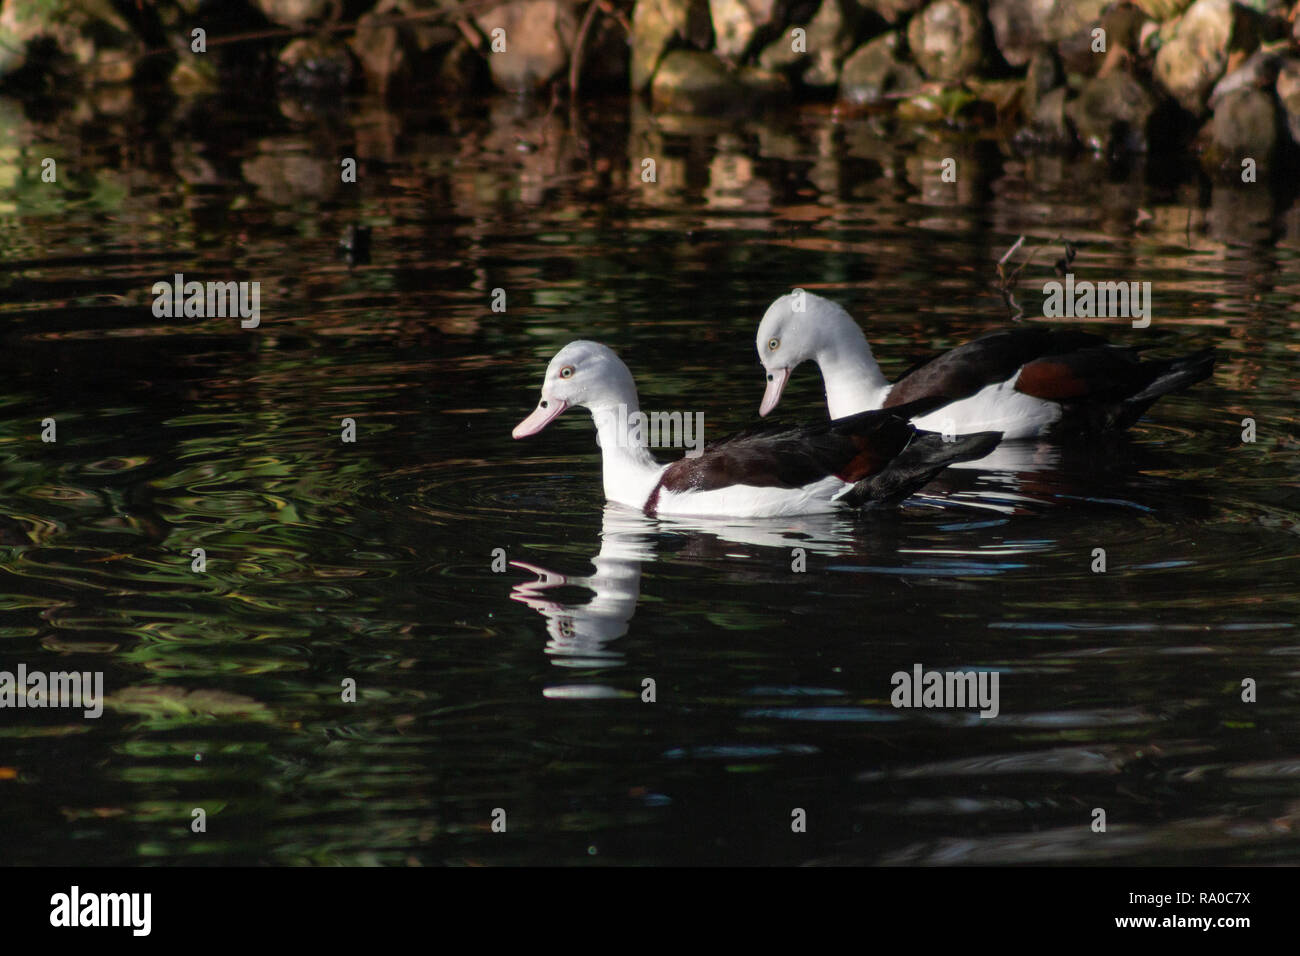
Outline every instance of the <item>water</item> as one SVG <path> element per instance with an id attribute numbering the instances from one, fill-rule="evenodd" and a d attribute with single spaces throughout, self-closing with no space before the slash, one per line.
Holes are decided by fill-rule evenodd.
<path id="1" fill-rule="evenodd" d="M 816 110 L 737 127 L 660 122 L 615 101 L 574 119 L 507 100 L 389 113 L 374 103 L 249 105 L 148 117 L 117 101 L 46 121 L 9 111 L 0 142 L 3 350 L 0 396 L 0 664 L 103 672 L 108 705 L 98 721 L 59 709 L 0 713 L 0 853 L 5 862 L 73 864 L 1238 863 L 1300 860 L 1300 639 L 1297 387 L 1300 215 L 1293 191 L 1202 183 L 1188 167 L 1010 154 L 995 144 Z M 1009 320 L 992 283 L 996 259 L 1023 233 L 1038 252 L 1016 294 L 1032 318 L 1064 237 L 1078 245 L 1077 277 L 1152 282 L 1154 323 L 1079 323 L 1170 356 L 1213 344 L 1221 353 L 1214 380 L 1162 401 L 1128 436 L 1084 445 L 1030 447 L 1021 473 L 952 472 L 897 513 L 733 523 L 655 521 L 603 504 L 591 423 L 574 413 L 524 443 L 508 433 L 534 407 L 546 360 L 573 337 L 606 341 L 633 367 L 645 407 L 701 410 L 710 437 L 753 423 L 764 385 L 752 338 L 766 304 L 796 284 L 842 301 L 864 325 L 887 374 Z M 1000 716 L 890 707 L 891 675 L 914 666 L 1000 671 Z M 188 278 L 261 281 L 262 326 L 246 331 L 234 319 L 155 319 L 150 287 L 179 271 Z M 821 417 L 818 376 L 798 370 L 781 413 Z M 340 261 L 336 241 L 351 223 L 374 228 L 370 262 Z M 60 158 L 60 184 L 41 184 L 35 157 Z M 359 183 L 338 181 L 342 156 L 359 157 Z M 940 160 L 958 159 L 958 183 L 941 182 Z M 1106 809 L 1108 834 L 1090 832 L 1093 808 Z M 57 444 L 39 440 L 44 418 L 57 420 Z M 1240 701 L 1246 677 L 1258 681 L 1258 703 Z M 807 833 L 791 833 L 793 809 L 807 811 Z M 206 549 L 207 573 L 191 571 L 193 548 Z M 342 419 L 355 419 L 357 442 L 340 441 Z M 1244 417 L 1256 420 L 1258 441 L 1241 442 Z M 656 183 L 641 182 L 645 157 L 656 158 Z M 206 810 L 207 832 L 191 832 L 193 809 Z M 1108 571 L 1092 572 L 1094 548 L 1106 549 Z M 507 312 L 490 311 L 495 288 L 506 290 Z"/>

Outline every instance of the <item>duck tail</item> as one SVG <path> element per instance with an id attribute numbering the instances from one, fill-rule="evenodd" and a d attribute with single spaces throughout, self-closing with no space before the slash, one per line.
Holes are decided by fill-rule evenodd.
<path id="1" fill-rule="evenodd" d="M 1137 421 L 1157 399 L 1165 395 L 1183 390 L 1209 377 L 1212 373 L 1216 359 L 1216 352 L 1212 347 L 1191 354 L 1161 363 L 1162 367 L 1150 383 L 1137 393 L 1124 399 L 1113 408 L 1116 427 L 1127 428 Z"/>
<path id="2" fill-rule="evenodd" d="M 938 433 L 918 430 L 912 440 L 884 469 L 858 482 L 840 498 L 851 506 L 872 509 L 894 506 L 928 483 L 951 464 L 982 458 L 994 449 L 1002 439 L 1002 432 L 981 432 L 956 436 L 948 441 Z"/>

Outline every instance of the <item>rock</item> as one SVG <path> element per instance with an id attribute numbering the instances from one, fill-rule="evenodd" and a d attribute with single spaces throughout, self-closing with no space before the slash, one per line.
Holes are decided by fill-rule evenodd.
<path id="1" fill-rule="evenodd" d="M 216 59 L 205 55 L 187 56 L 183 55 L 179 57 L 168 79 L 169 86 L 176 95 L 183 98 L 196 95 L 217 92 L 220 87 Z"/>
<path id="2" fill-rule="evenodd" d="M 455 45 L 464 41 L 461 32 L 450 24 L 430 22 L 426 19 L 402 19 L 423 10 L 415 5 L 415 0 L 382 0 L 375 8 L 358 18 L 356 31 L 347 44 L 360 64 L 370 90 L 382 94 L 397 89 L 407 89 L 418 80 L 425 80 L 436 73 L 438 65 Z"/>
<path id="3" fill-rule="evenodd" d="M 1214 87 L 1209 96 L 1207 104 L 1211 110 L 1216 110 L 1219 103 L 1227 94 L 1245 88 L 1265 89 L 1273 87 L 1277 79 L 1282 63 L 1281 57 L 1275 52 L 1265 49 L 1259 49 L 1232 71 L 1223 77 Z"/>
<path id="4" fill-rule="evenodd" d="M 791 92 L 791 84 L 784 74 L 756 67 L 742 67 L 737 75 L 740 82 L 751 95 L 756 97 L 761 103 L 768 104 L 780 102 L 788 99 Z"/>
<path id="5" fill-rule="evenodd" d="M 390 22 L 393 14 L 377 9 L 359 16 L 355 33 L 349 41 L 349 47 L 357 58 L 366 77 L 368 88 L 383 95 L 393 85 L 410 79 L 412 58 L 410 42 L 398 25 Z"/>
<path id="6" fill-rule="evenodd" d="M 1052 145 L 1067 145 L 1072 139 L 1065 113 L 1067 89 L 1062 86 L 1041 94 L 1030 115 L 1030 127 L 1033 139 Z"/>
<path id="7" fill-rule="evenodd" d="M 1060 63 L 1053 49 L 1045 45 L 1037 50 L 1029 62 L 1024 87 L 1023 101 L 1026 114 L 1032 117 L 1038 105 L 1047 93 L 1063 85 L 1064 77 Z"/>
<path id="8" fill-rule="evenodd" d="M 714 50 L 723 57 L 734 58 L 740 57 L 749 47 L 759 29 L 773 22 L 778 6 L 777 0 L 708 0 L 715 37 Z"/>
<path id="9" fill-rule="evenodd" d="M 864 0 L 863 6 L 867 10 L 878 15 L 892 26 L 918 10 L 924 5 L 925 0 Z"/>
<path id="10" fill-rule="evenodd" d="M 913 58 L 927 77 L 946 82 L 958 81 L 969 74 L 979 65 L 983 56 L 981 39 L 982 29 L 980 19 L 974 9 L 962 0 L 936 0 L 909 21 L 907 35 Z"/>
<path id="11" fill-rule="evenodd" d="M 1019 66 L 1027 63 L 1036 49 L 1044 44 L 1054 44 L 1084 28 L 1096 23 L 1110 0 L 990 0 L 988 18 L 993 28 L 995 43 L 1009 64 Z"/>
<path id="12" fill-rule="evenodd" d="M 1090 28 L 1086 27 L 1061 39 L 1054 45 L 1065 73 L 1085 77 L 1093 76 L 1098 73 L 1104 60 L 1104 55 L 1094 51 Z"/>
<path id="13" fill-rule="evenodd" d="M 1083 86 L 1078 97 L 1066 104 L 1065 111 L 1083 144 L 1090 149 L 1107 152 L 1117 149 L 1144 151 L 1148 145 L 1148 129 L 1157 105 L 1156 97 L 1126 71 L 1118 70 L 1089 80 Z"/>
<path id="14" fill-rule="evenodd" d="M 1240 171 L 1242 159 L 1252 158 L 1260 168 L 1270 163 L 1276 151 L 1278 119 L 1276 106 L 1270 92 L 1246 88 L 1228 93 L 1221 99 L 1209 123 L 1209 140 L 1204 157 L 1211 165 L 1233 171 Z"/>
<path id="15" fill-rule="evenodd" d="M 1142 27 L 1151 22 L 1143 11 L 1126 3 L 1108 7 L 1095 19 L 1089 21 L 1059 40 L 1057 48 L 1067 73 L 1077 73 L 1089 76 L 1115 69 L 1128 61 L 1138 52 Z M 1093 36 L 1097 29 L 1104 31 L 1101 35 Z"/>
<path id="16" fill-rule="evenodd" d="M 356 78 L 356 65 L 347 47 L 339 43 L 319 37 L 304 37 L 290 42 L 278 56 L 279 80 L 282 87 L 305 91 L 346 90 Z"/>
<path id="17" fill-rule="evenodd" d="M 878 103 L 887 93 L 914 91 L 923 82 L 920 74 L 911 64 L 899 59 L 897 53 L 901 38 L 898 32 L 894 31 L 882 35 L 863 45 L 845 60 L 840 74 L 839 98 L 854 104 Z"/>
<path id="18" fill-rule="evenodd" d="M 733 112 L 743 105 L 745 90 L 738 78 L 713 54 L 694 50 L 676 50 L 667 54 L 662 60 L 651 84 L 652 102 L 656 110 L 693 114 L 711 114 Z"/>
<path id="19" fill-rule="evenodd" d="M 294 28 L 300 28 L 312 23 L 322 21 L 334 10 L 333 0 L 256 0 L 256 5 L 266 18 L 275 23 Z"/>
<path id="20" fill-rule="evenodd" d="M 487 58 L 493 80 L 498 88 L 508 91 L 528 91 L 545 84 L 568 66 L 570 40 L 575 36 L 577 27 L 572 6 L 559 0 L 515 0 L 476 16 L 474 21 L 490 42 L 495 29 L 504 29 L 505 51 L 490 53 Z"/>
<path id="21" fill-rule="evenodd" d="M 638 0 L 633 12 L 630 65 L 630 79 L 633 90 L 640 92 L 647 88 L 664 53 L 675 39 L 681 39 L 698 48 L 710 46 L 713 32 L 707 0 Z"/>
<path id="22" fill-rule="evenodd" d="M 759 54 L 758 62 L 761 67 L 771 70 L 779 70 L 786 69 L 803 60 L 808 55 L 804 52 L 797 52 L 794 48 L 793 27 L 784 30 L 783 34 L 766 46 Z"/>
<path id="23" fill-rule="evenodd" d="M 1151 20 L 1148 14 L 1138 7 L 1125 3 L 1108 6 L 1100 18 L 1100 25 L 1105 28 L 1108 54 L 1116 47 L 1134 52 L 1138 49 L 1143 29 Z"/>
<path id="24" fill-rule="evenodd" d="M 1170 28 L 1168 37 L 1164 37 L 1156 56 L 1154 76 L 1184 109 L 1194 114 L 1203 113 L 1207 94 L 1225 70 L 1232 32 L 1233 16 L 1231 0 L 1196 0 L 1180 20 Z"/>
<path id="25" fill-rule="evenodd" d="M 771 70 L 783 70 L 798 66 L 802 71 L 803 83 L 818 87 L 834 86 L 838 82 L 840 66 L 845 56 L 853 49 L 854 39 L 865 12 L 856 0 L 822 0 L 810 21 L 800 27 L 804 32 L 801 50 L 795 50 L 794 26 L 790 27 L 761 51 L 758 61 L 763 68 Z"/>
<path id="26" fill-rule="evenodd" d="M 49 0 L 39 3 L 25 3 L 6 0 L 0 10 L 0 77 L 7 77 L 29 66 L 42 73 L 62 61 L 85 70 L 87 78 L 95 82 L 116 83 L 129 81 L 133 77 L 135 64 L 144 52 L 144 43 L 108 0 Z M 35 79 L 45 81 L 42 74 Z"/>
<path id="27" fill-rule="evenodd" d="M 1153 20 L 1162 23 L 1170 20 L 1179 15 L 1191 5 L 1192 0 L 1133 0 L 1134 4 Z"/>
<path id="28" fill-rule="evenodd" d="M 1281 64 L 1275 86 L 1276 92 L 1291 139 L 1300 145 L 1300 60 L 1290 59 Z"/>
<path id="29" fill-rule="evenodd" d="M 806 29 L 807 56 L 810 62 L 803 72 L 803 80 L 808 86 L 821 87 L 835 86 L 838 81 L 840 64 L 852 48 L 862 12 L 855 0 L 823 0 Z"/>
<path id="30" fill-rule="evenodd" d="M 125 84 L 130 82 L 134 74 L 137 57 L 135 53 L 117 49 L 101 51 L 90 65 L 90 76 L 93 82 L 108 84 Z"/>
<path id="31" fill-rule="evenodd" d="M 993 27 L 993 40 L 1004 59 L 1012 66 L 1024 66 L 1034 55 L 1034 49 L 1051 40 L 1048 34 L 1053 10 L 1056 6 L 1056 0 L 989 0 L 988 11 L 988 21 Z"/>

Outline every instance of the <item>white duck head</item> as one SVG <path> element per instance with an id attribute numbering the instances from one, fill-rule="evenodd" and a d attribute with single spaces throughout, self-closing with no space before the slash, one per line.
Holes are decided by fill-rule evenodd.
<path id="1" fill-rule="evenodd" d="M 539 405 L 527 418 L 514 428 L 512 435 L 517 439 L 536 434 L 568 408 L 578 406 L 589 408 L 599 424 L 604 412 L 624 406 L 628 412 L 637 410 L 638 403 L 636 387 L 630 372 L 625 365 L 611 349 L 596 342 L 577 340 L 566 345 L 550 361 L 543 383 Z"/>
<path id="2" fill-rule="evenodd" d="M 833 301 L 801 290 L 777 298 L 762 317 L 756 336 L 756 347 L 767 376 L 767 386 L 760 408 L 760 415 L 766 416 L 775 408 L 793 370 L 804 361 L 816 361 L 823 375 L 830 417 L 837 418 L 880 407 L 889 387 L 874 358 L 864 333 L 848 313 Z"/>
<path id="3" fill-rule="evenodd" d="M 513 438 L 520 439 L 536 434 L 571 406 L 589 409 L 597 429 L 597 440 L 601 449 L 603 483 L 607 499 L 636 507 L 642 507 L 665 466 L 656 461 L 647 446 L 643 431 L 633 427 L 634 413 L 639 412 L 638 395 L 632 375 L 621 359 L 608 347 L 592 341 L 577 340 L 563 347 L 549 362 L 537 408 L 512 430 Z"/>

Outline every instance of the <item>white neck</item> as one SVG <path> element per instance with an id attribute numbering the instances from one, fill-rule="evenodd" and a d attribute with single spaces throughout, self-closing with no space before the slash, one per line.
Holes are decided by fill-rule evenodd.
<path id="1" fill-rule="evenodd" d="M 844 335 L 835 345 L 822 349 L 814 358 L 820 368 L 825 387 L 828 410 L 831 418 L 840 418 L 864 411 L 877 409 L 882 406 L 890 386 L 878 365 L 865 338 L 855 324 L 856 335 Z"/>
<path id="2" fill-rule="evenodd" d="M 589 407 L 597 430 L 598 442 L 601 449 L 603 482 L 606 499 L 639 508 L 643 506 L 664 467 L 653 456 L 647 446 L 643 428 L 637 430 L 632 423 L 632 414 L 640 410 L 635 391 L 625 401 L 605 403 Z"/>

